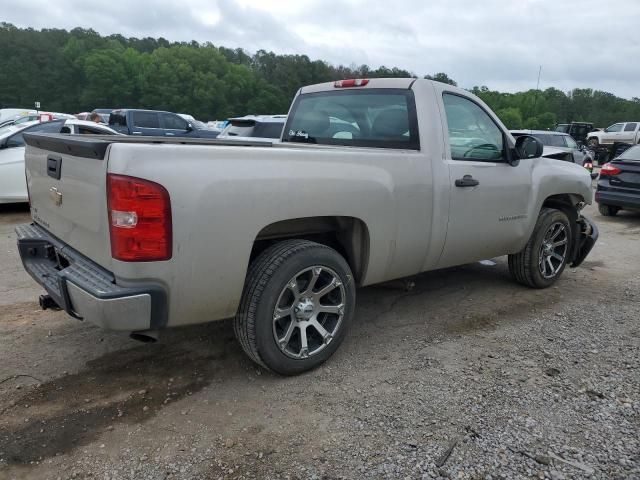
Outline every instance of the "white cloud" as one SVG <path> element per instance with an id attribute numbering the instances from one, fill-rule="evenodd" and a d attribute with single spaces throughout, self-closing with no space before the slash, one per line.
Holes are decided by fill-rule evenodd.
<path id="1" fill-rule="evenodd" d="M 20 2 L 0 0 L 4 20 L 22 27 L 47 28 L 92 28 L 103 34 L 119 33 L 126 36 L 161 37 L 178 41 L 209 41 L 216 45 L 255 51 L 262 49 L 283 53 L 298 53 L 337 64 L 368 64 L 374 68 L 381 65 L 407 69 L 419 75 L 444 71 L 463 86 L 486 85 L 493 89 L 513 91 L 535 87 L 539 65 L 543 66 L 541 88 L 553 86 L 565 90 L 577 87 L 588 87 L 609 91 L 624 97 L 640 96 L 637 80 L 640 76 L 640 39 L 637 34 L 640 3 L 636 0 L 620 0 L 613 6 L 600 0 L 462 0 L 454 2 L 443 0 L 262 0 L 193 0 L 183 3 L 165 0 L 112 1 L 88 4 L 85 0 L 35 0 Z"/>

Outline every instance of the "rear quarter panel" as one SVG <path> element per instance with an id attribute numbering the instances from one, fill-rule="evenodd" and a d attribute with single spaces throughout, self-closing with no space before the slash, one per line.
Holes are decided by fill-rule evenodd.
<path id="1" fill-rule="evenodd" d="M 234 315 L 241 296 L 253 241 L 264 227 L 282 220 L 318 216 L 347 216 L 360 219 L 367 225 L 369 236 L 369 263 L 363 285 L 420 272 L 428 252 L 432 200 L 430 164 L 421 152 L 409 151 L 293 145 L 276 147 L 239 147 L 162 144 L 112 144 L 110 152 L 108 171 L 149 179 L 162 184 L 170 192 L 173 218 L 173 258 L 167 262 L 133 263 L 112 261 L 112 269 L 120 284 L 129 285 L 144 280 L 162 280 L 169 292 L 169 326 L 203 322 Z"/>

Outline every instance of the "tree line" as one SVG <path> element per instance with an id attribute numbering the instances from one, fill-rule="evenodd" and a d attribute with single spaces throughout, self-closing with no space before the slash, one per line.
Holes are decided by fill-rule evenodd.
<path id="1" fill-rule="evenodd" d="M 346 78 L 417 77 L 415 73 L 399 68 L 333 65 L 323 60 L 311 60 L 307 55 L 280 55 L 262 50 L 250 55 L 242 49 L 231 49 L 198 42 L 170 42 L 163 38 L 127 38 L 121 35 L 103 36 L 90 29 L 22 29 L 7 23 L 0 23 L 0 108 L 10 107 L 27 108 L 39 100 L 43 110 L 69 112 L 89 111 L 95 108 L 112 108 L 123 107 L 157 109 L 191 114 L 203 120 L 220 119 L 241 115 L 286 113 L 292 98 L 300 86 Z M 576 89 L 566 92 L 553 88 L 514 93 L 495 92 L 484 86 L 475 86 L 469 90 L 484 100 L 500 117 L 508 128 L 553 128 L 556 122 L 590 121 L 599 126 L 606 126 L 617 121 L 640 119 L 640 99 L 625 100 L 607 92 L 589 89 Z M 424 77 L 457 85 L 445 72 Z"/>

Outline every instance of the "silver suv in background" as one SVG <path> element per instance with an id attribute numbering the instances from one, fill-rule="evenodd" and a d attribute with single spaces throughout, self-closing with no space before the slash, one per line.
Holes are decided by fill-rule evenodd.
<path id="1" fill-rule="evenodd" d="M 511 133 L 515 138 L 526 135 L 535 137 L 544 145 L 543 156 L 550 158 L 572 162 L 582 166 L 586 160 L 594 161 L 589 155 L 585 153 L 585 149 L 580 147 L 574 139 L 568 134 L 556 131 L 538 130 L 512 130 Z"/>
<path id="2" fill-rule="evenodd" d="M 229 119 L 227 126 L 223 130 L 217 138 L 230 138 L 248 140 L 260 140 L 271 141 L 280 139 L 287 115 L 246 115 L 248 116 L 233 118 Z"/>

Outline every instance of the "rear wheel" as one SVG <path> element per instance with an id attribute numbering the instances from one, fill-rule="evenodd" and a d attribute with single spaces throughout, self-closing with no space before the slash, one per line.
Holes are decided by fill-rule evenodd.
<path id="1" fill-rule="evenodd" d="M 598 204 L 598 209 L 601 215 L 606 216 L 615 216 L 618 212 L 620 209 L 619 207 L 603 204 Z"/>
<path id="2" fill-rule="evenodd" d="M 289 240 L 277 244 L 264 251 L 251 265 L 238 313 L 235 318 L 234 326 L 236 335 L 244 350 L 253 361 L 280 374 L 287 375 L 297 374 L 316 367 L 328 359 L 337 349 L 344 338 L 355 309 L 355 285 L 349 266 L 342 256 L 327 246 L 304 240 Z"/>
<path id="3" fill-rule="evenodd" d="M 525 248 L 517 254 L 509 255 L 508 259 L 509 271 L 516 281 L 525 285 L 535 288 L 545 288 L 551 286 L 561 275 L 568 261 L 572 239 L 572 233 L 569 220 L 565 213 L 556 209 L 544 208 L 539 215 L 535 228 Z"/>

